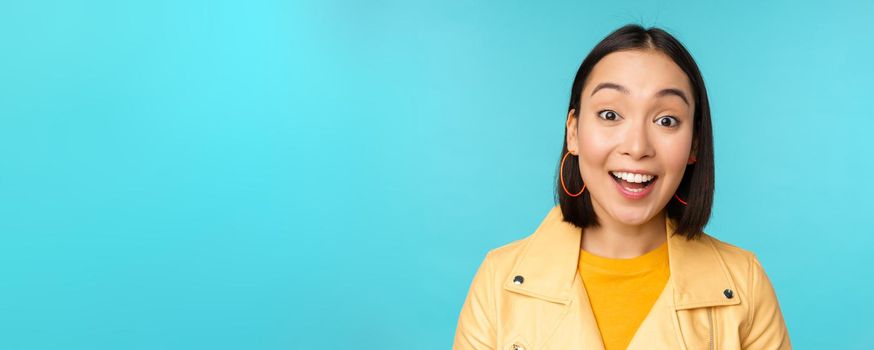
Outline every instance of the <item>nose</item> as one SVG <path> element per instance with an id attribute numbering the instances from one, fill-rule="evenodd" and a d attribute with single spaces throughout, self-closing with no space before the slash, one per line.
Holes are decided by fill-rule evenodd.
<path id="1" fill-rule="evenodd" d="M 653 156 L 654 150 L 650 142 L 650 138 L 648 134 L 648 125 L 645 120 L 641 117 L 640 122 L 628 123 L 625 124 L 628 126 L 623 136 L 620 150 L 621 154 L 630 156 L 632 159 L 636 160 Z"/>

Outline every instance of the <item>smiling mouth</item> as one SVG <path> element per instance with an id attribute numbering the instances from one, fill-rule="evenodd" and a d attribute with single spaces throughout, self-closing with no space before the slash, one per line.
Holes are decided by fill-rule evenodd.
<path id="1" fill-rule="evenodd" d="M 657 180 L 659 177 L 654 175 L 649 181 L 635 182 L 633 178 L 632 181 L 629 181 L 613 173 L 614 172 L 609 172 L 614 181 L 630 192 L 634 193 L 643 191 Z"/>

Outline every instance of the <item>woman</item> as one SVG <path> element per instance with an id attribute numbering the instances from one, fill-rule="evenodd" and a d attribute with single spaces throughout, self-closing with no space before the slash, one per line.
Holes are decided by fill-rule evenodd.
<path id="1" fill-rule="evenodd" d="M 610 34 L 592 50 L 579 67 L 572 87 L 556 187 L 558 201 L 532 235 L 489 251 L 476 273 L 458 319 L 454 349 L 791 349 L 789 337 L 773 287 L 755 255 L 701 232 L 709 219 L 714 189 L 714 167 L 712 135 L 707 93 L 697 65 L 682 44 L 664 30 L 628 25 Z"/>

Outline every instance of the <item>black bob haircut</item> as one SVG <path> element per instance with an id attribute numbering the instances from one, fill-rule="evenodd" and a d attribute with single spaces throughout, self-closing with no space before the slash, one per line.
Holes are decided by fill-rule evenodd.
<path id="1" fill-rule="evenodd" d="M 579 118 L 582 91 L 588 77 L 595 65 L 604 57 L 613 52 L 629 50 L 657 50 L 669 56 L 685 73 L 690 81 L 693 92 L 695 104 L 692 148 L 697 162 L 688 164 L 676 194 L 688 204 L 684 205 L 672 196 L 666 207 L 668 217 L 677 221 L 676 233 L 684 236 L 689 240 L 698 238 L 710 217 L 715 185 L 714 159 L 710 110 L 704 82 L 697 65 L 685 47 L 675 38 L 664 30 L 654 27 L 647 29 L 635 24 L 628 24 L 614 31 L 597 44 L 585 58 L 578 69 L 572 85 L 568 112 L 575 109 L 574 118 Z M 585 190 L 581 196 L 573 197 L 564 192 L 561 182 L 562 175 L 570 193 L 578 193 L 584 184 L 580 173 L 578 156 L 569 155 L 565 163 L 566 170 L 561 168 L 561 159 L 568 152 L 567 143 L 567 128 L 556 175 L 556 200 L 560 205 L 564 220 L 581 228 L 596 227 L 600 225 L 596 216 L 589 192 Z"/>

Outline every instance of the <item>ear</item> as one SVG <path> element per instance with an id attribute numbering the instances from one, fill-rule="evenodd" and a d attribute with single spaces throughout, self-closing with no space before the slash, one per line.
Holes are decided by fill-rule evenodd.
<path id="1" fill-rule="evenodd" d="M 577 126 L 578 118 L 574 116 L 575 112 L 575 109 L 571 109 L 568 113 L 567 117 L 566 126 L 566 140 L 567 144 L 568 152 L 574 155 L 578 155 Z"/>

